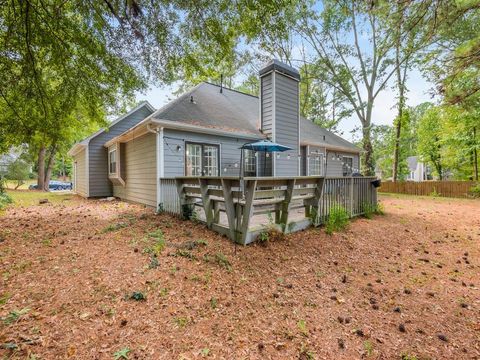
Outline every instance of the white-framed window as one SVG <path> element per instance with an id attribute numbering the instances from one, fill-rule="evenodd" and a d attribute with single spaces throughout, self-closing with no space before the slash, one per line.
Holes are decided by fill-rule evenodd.
<path id="1" fill-rule="evenodd" d="M 244 152 L 244 172 L 250 176 L 255 176 L 256 172 L 256 161 L 257 159 L 255 155 L 255 150 L 245 149 Z"/>
<path id="2" fill-rule="evenodd" d="M 343 176 L 351 176 L 353 172 L 353 157 L 343 156 L 343 167 L 342 165 L 343 171 Z"/>
<path id="3" fill-rule="evenodd" d="M 312 176 L 318 176 L 323 175 L 324 154 L 310 153 L 309 156 L 309 175 Z"/>
<path id="4" fill-rule="evenodd" d="M 219 157 L 218 154 L 219 150 L 218 146 L 214 145 L 203 145 L 203 160 L 204 158 L 203 171 L 205 176 L 218 176 L 218 161 Z"/>
<path id="5" fill-rule="evenodd" d="M 220 154 L 219 145 L 192 143 L 186 143 L 185 162 L 185 176 L 219 176 L 219 162 Z"/>
<path id="6" fill-rule="evenodd" d="M 115 175 L 117 172 L 117 160 L 116 149 L 114 149 L 109 151 L 109 174 L 111 175 Z"/>

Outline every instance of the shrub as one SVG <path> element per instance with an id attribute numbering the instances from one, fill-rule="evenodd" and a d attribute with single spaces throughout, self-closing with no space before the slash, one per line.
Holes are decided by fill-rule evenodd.
<path id="1" fill-rule="evenodd" d="M 480 183 L 479 183 L 474 186 L 470 188 L 469 192 L 472 197 L 476 198 L 480 198 Z"/>
<path id="2" fill-rule="evenodd" d="M 6 193 L 4 192 L 0 192 L 0 211 L 6 208 L 9 204 L 13 203 L 13 201 L 11 197 Z"/>
<path id="3" fill-rule="evenodd" d="M 325 230 L 327 234 L 331 234 L 336 231 L 339 231 L 345 229 L 349 222 L 349 215 L 345 208 L 339 205 L 334 205 L 331 209 L 327 221 Z"/>
<path id="4" fill-rule="evenodd" d="M 380 204 L 374 204 L 369 202 L 365 202 L 362 207 L 363 209 L 363 216 L 368 219 L 372 218 L 374 214 L 379 215 L 383 215 L 384 213 L 383 206 Z"/>
<path id="5" fill-rule="evenodd" d="M 164 249 L 166 245 L 165 238 L 164 240 L 164 235 L 161 229 L 157 229 L 157 230 L 148 234 L 148 238 L 154 240 L 154 244 L 144 249 L 144 252 L 147 253 L 152 254 L 156 256 L 160 255 Z"/>

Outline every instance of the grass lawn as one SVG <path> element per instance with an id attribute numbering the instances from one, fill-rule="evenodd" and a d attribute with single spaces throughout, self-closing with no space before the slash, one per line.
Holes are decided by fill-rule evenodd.
<path id="1" fill-rule="evenodd" d="M 30 187 L 29 186 L 37 183 L 37 179 L 28 179 L 30 180 L 26 180 L 25 183 L 20 186 L 17 190 L 26 190 Z M 15 187 L 17 184 L 17 182 L 16 181 L 6 180 L 5 183 L 6 188 L 9 189 L 15 189 Z"/>
<path id="2" fill-rule="evenodd" d="M 480 359 L 480 201 L 391 195 L 380 195 L 386 215 L 353 220 L 344 232 L 327 235 L 322 227 L 288 235 L 285 239 L 263 245 L 235 246 L 227 239 L 207 229 L 203 224 L 180 220 L 165 214 L 156 216 L 150 208 L 117 201 L 84 200 L 74 195 L 18 191 L 10 193 L 21 207 L 10 206 L 0 217 L 0 359 L 112 359 L 123 354 L 132 359 Z M 50 203 L 38 205 L 39 198 L 48 198 Z"/>
<path id="3" fill-rule="evenodd" d="M 73 195 L 69 192 L 45 192 L 30 190 L 7 190 L 6 191 L 8 195 L 12 198 L 14 202 L 9 206 L 14 207 L 19 206 L 26 207 L 31 206 L 38 205 L 41 199 L 46 199 L 52 203 L 61 203 L 66 201 L 72 199 Z"/>

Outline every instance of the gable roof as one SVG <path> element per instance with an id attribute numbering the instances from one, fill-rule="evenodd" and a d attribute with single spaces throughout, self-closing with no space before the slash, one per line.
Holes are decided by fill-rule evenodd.
<path id="1" fill-rule="evenodd" d="M 87 137 L 81 141 L 76 143 L 72 147 L 68 152 L 68 155 L 72 156 L 88 146 L 89 142 L 94 138 L 103 133 L 109 128 L 113 126 L 126 118 L 144 107 L 148 108 L 152 113 L 155 112 L 155 108 L 147 101 L 141 101 L 136 107 L 132 109 L 128 112 L 108 124 L 108 127 L 102 128 L 93 134 Z"/>
<path id="2" fill-rule="evenodd" d="M 153 120 L 166 120 L 200 127 L 218 129 L 240 135 L 243 134 L 256 135 L 260 138 L 266 137 L 260 130 L 260 106 L 259 97 L 223 87 L 221 94 L 219 85 L 203 82 L 155 112 L 149 118 Z M 360 152 L 360 149 L 348 141 L 302 117 L 300 117 L 300 143 L 306 145 L 313 145 L 354 152 Z"/>

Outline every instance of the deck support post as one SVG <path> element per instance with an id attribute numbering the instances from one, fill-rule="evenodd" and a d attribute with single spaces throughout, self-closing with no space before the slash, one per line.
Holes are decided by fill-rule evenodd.
<path id="1" fill-rule="evenodd" d="M 214 218 L 212 202 L 208 193 L 208 183 L 206 179 L 199 179 L 200 190 L 206 219 L 207 227 L 211 228 Z"/>
<path id="2" fill-rule="evenodd" d="M 231 240 L 236 241 L 236 231 L 237 227 L 236 224 L 235 209 L 232 192 L 232 188 L 231 181 L 226 179 L 221 179 L 225 207 L 225 211 L 227 215 L 228 224 L 229 228 L 229 236 Z"/>
<path id="3" fill-rule="evenodd" d="M 281 211 L 280 224 L 283 228 L 283 232 L 286 233 L 288 222 L 288 218 L 291 200 L 292 200 L 294 187 L 295 187 L 295 179 L 290 179 L 292 180 L 288 180 L 287 185 L 285 196 L 285 198 L 281 205 Z"/>
<path id="4" fill-rule="evenodd" d="M 255 192 L 257 184 L 257 180 L 248 180 L 246 182 L 245 191 L 246 189 L 245 203 L 243 206 L 241 226 L 241 243 L 245 245 L 248 234 L 251 216 L 253 215 L 253 201 L 255 197 Z"/>

